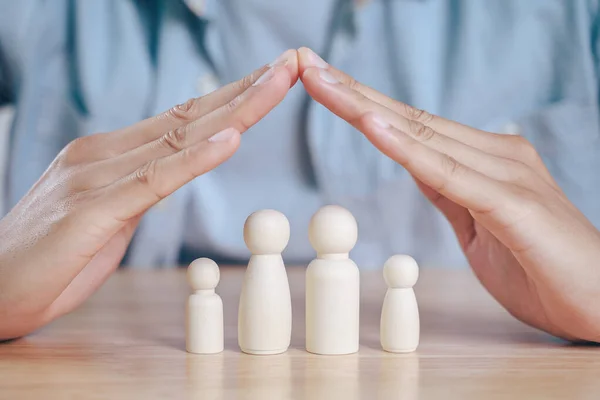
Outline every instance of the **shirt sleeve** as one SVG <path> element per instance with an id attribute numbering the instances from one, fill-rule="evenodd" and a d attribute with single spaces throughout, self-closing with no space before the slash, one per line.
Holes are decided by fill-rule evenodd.
<path id="1" fill-rule="evenodd" d="M 40 9 L 39 4 L 45 0 L 21 0 L 17 1 L 9 0 L 0 0 L 0 107 L 14 101 L 15 94 L 20 80 L 20 76 L 22 69 L 25 46 L 29 24 L 36 9 Z"/>

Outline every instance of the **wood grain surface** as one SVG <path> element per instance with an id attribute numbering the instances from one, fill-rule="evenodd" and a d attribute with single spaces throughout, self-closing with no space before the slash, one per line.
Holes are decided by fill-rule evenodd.
<path id="1" fill-rule="evenodd" d="M 318 356 L 304 352 L 304 268 L 288 268 L 293 304 L 293 326 L 292 347 L 287 353 L 275 356 L 250 356 L 241 353 L 237 346 L 237 306 L 244 268 L 223 268 L 218 291 L 224 300 L 226 348 L 222 354 L 207 356 L 187 354 L 184 349 L 184 304 L 189 293 L 183 270 L 119 271 L 84 306 L 31 336 L 0 345 L 0 399 L 207 399 L 541 399 L 600 399 L 600 348 L 570 345 L 527 327 L 515 320 L 490 298 L 469 271 L 423 269 L 416 289 L 421 315 L 421 344 L 416 354 L 398 355 L 382 352 L 379 343 L 379 318 L 385 289 L 380 271 L 362 273 L 361 344 L 360 353 L 347 356 Z"/>

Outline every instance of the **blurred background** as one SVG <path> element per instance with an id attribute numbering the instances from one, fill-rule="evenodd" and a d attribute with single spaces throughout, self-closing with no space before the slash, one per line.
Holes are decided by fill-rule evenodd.
<path id="1" fill-rule="evenodd" d="M 4 213 L 22 197 L 64 146 L 77 137 L 116 130 L 165 110 L 192 97 L 202 96 L 270 62 L 287 49 L 309 46 L 335 66 L 382 93 L 438 115 L 487 131 L 522 135 L 533 143 L 559 185 L 595 225 L 600 226 L 600 13 L 598 0 L 551 1 L 547 0 L 179 0 L 0 0 L 0 125 L 1 196 Z M 285 213 L 291 223 L 291 240 L 284 254 L 287 262 L 303 264 L 315 256 L 306 236 L 310 216 L 324 204 L 339 204 L 351 210 L 359 223 L 359 242 L 351 254 L 362 268 L 379 268 L 391 253 L 408 253 L 422 264 L 460 268 L 467 264 L 448 223 L 421 194 L 408 173 L 374 149 L 359 132 L 311 100 L 299 83 L 276 109 L 244 135 L 242 146 L 229 162 L 190 183 L 145 214 L 125 260 L 137 267 L 165 267 L 205 255 L 225 263 L 242 263 L 250 256 L 241 236 L 245 218 L 256 209 L 273 208 Z M 15 107 L 15 119 L 11 122 L 9 106 Z"/>
<path id="2" fill-rule="evenodd" d="M 8 145 L 9 131 L 14 111 L 12 107 L 5 106 L 7 107 L 0 107 L 0 183 L 0 187 L 4 187 L 5 183 L 6 170 Z M 4 210 L 4 196 L 0 196 L 0 210 Z"/>

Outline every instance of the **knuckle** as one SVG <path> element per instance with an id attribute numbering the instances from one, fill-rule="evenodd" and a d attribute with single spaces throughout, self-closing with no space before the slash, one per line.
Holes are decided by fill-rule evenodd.
<path id="1" fill-rule="evenodd" d="M 411 106 L 407 104 L 404 104 L 405 113 L 408 118 L 412 120 L 420 122 L 423 124 L 427 124 L 431 122 L 434 118 L 433 114 L 431 114 L 424 110 Z"/>
<path id="2" fill-rule="evenodd" d="M 529 175 L 529 169 L 526 164 L 522 163 L 521 161 L 509 159 L 503 159 L 502 162 L 503 162 L 501 170 L 504 174 L 502 181 L 511 182 L 526 182 Z"/>
<path id="3" fill-rule="evenodd" d="M 200 147 L 196 147 L 194 148 L 189 148 L 183 151 L 182 156 L 182 172 L 185 171 L 188 175 L 188 179 L 190 180 L 201 174 L 197 172 L 205 162 L 207 162 L 208 157 L 203 152 L 204 149 Z"/>
<path id="4" fill-rule="evenodd" d="M 515 143 L 514 146 L 518 158 L 525 163 L 529 165 L 537 165 L 542 163 L 541 158 L 534 145 L 528 140 L 522 136 L 511 136 L 510 139 Z"/>
<path id="5" fill-rule="evenodd" d="M 445 175 L 451 178 L 456 178 L 463 170 L 463 166 L 454 158 L 445 154 L 442 160 L 443 164 L 443 168 Z"/>
<path id="6" fill-rule="evenodd" d="M 75 139 L 69 143 L 65 147 L 65 151 L 67 154 L 78 153 L 85 147 L 86 141 L 87 138 L 84 137 L 80 137 Z"/>
<path id="7" fill-rule="evenodd" d="M 258 76 L 255 77 L 253 73 L 252 75 L 248 75 L 244 77 L 239 81 L 238 85 L 239 89 L 244 90 L 245 90 L 253 85 L 252 84 L 258 79 Z"/>
<path id="8" fill-rule="evenodd" d="M 142 185 L 150 188 L 154 191 L 155 184 L 156 180 L 157 167 L 156 160 L 151 160 L 138 169 L 135 174 L 135 180 Z"/>
<path id="9" fill-rule="evenodd" d="M 98 197 L 97 191 L 90 189 L 86 190 L 70 193 L 64 200 L 64 208 L 71 210 L 78 210 L 86 207 L 87 205 Z"/>
<path id="10" fill-rule="evenodd" d="M 172 117 L 175 120 L 184 122 L 188 122 L 194 119 L 194 109 L 198 99 L 194 99 L 190 99 L 184 103 L 178 105 L 172 108 L 168 111 L 168 115 Z"/>
<path id="11" fill-rule="evenodd" d="M 83 192 L 92 188 L 97 185 L 97 180 L 93 173 L 89 172 L 92 170 L 93 164 L 83 166 L 75 166 L 70 168 L 67 172 L 64 177 L 63 185 L 67 190 L 68 193 L 72 194 L 76 193 Z"/>
<path id="12" fill-rule="evenodd" d="M 346 83 L 349 88 L 354 90 L 359 91 L 361 90 L 361 84 L 355 79 L 351 77 L 348 77 Z"/>
<path id="13" fill-rule="evenodd" d="M 252 126 L 254 121 L 251 120 L 247 117 L 242 117 L 238 119 L 237 127 L 239 132 L 244 132 L 248 130 Z"/>
<path id="14" fill-rule="evenodd" d="M 529 217 L 543 215 L 540 213 L 545 213 L 546 211 L 543 205 L 544 200 L 540 198 L 540 194 L 535 189 L 515 185 L 511 185 L 507 187 L 504 203 L 505 205 L 506 214 L 504 222 L 506 226 L 510 226 L 517 222 Z"/>
<path id="15" fill-rule="evenodd" d="M 90 139 L 87 137 L 80 137 L 75 139 L 66 145 L 61 152 L 58 157 L 62 165 L 75 165 L 81 163 L 86 157 L 87 151 L 89 144 Z"/>
<path id="16" fill-rule="evenodd" d="M 523 157 L 530 163 L 536 163 L 540 162 L 541 164 L 541 158 L 535 147 L 531 143 L 527 141 L 527 143 L 522 147 Z"/>
<path id="17" fill-rule="evenodd" d="M 227 103 L 226 108 L 229 113 L 232 113 L 236 111 L 239 107 L 242 102 L 243 98 L 242 95 L 237 95 L 231 100 Z"/>
<path id="18" fill-rule="evenodd" d="M 444 154 L 442 160 L 442 178 L 439 183 L 435 188 L 435 190 L 443 194 L 446 190 L 448 186 L 452 181 L 456 180 L 458 176 L 464 172 L 464 166 L 458 162 L 455 158 Z"/>
<path id="19" fill-rule="evenodd" d="M 186 131 L 185 127 L 178 127 L 168 132 L 162 136 L 159 140 L 160 144 L 174 152 L 178 152 L 182 150 L 185 146 L 186 136 Z"/>
<path id="20" fill-rule="evenodd" d="M 516 162 L 520 165 L 514 167 L 516 172 L 515 174 L 516 178 L 515 181 L 524 185 L 532 187 L 537 187 L 540 182 L 540 176 L 530 165 L 520 162 Z"/>
<path id="21" fill-rule="evenodd" d="M 373 106 L 373 102 L 362 93 L 358 91 L 352 91 L 351 95 L 354 104 L 353 105 L 354 109 L 353 110 L 355 114 L 359 114 L 365 111 L 372 111 L 374 110 Z"/>
<path id="22" fill-rule="evenodd" d="M 413 120 L 409 120 L 409 129 L 411 134 L 419 141 L 424 142 L 431 140 L 436 135 L 435 131 L 431 128 L 425 125 L 420 122 Z"/>
<path id="23" fill-rule="evenodd" d="M 252 116 L 246 112 L 240 107 L 244 99 L 243 95 L 238 95 L 226 104 L 227 113 L 231 115 L 231 119 L 235 122 L 235 126 L 239 132 L 244 132 L 248 130 L 256 121 Z"/>

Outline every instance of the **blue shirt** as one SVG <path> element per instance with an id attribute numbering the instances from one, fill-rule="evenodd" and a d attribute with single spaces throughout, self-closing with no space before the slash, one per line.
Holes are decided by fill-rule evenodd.
<path id="1" fill-rule="evenodd" d="M 600 13 L 598 0 L 374 0 L 355 5 L 351 0 L 321 1 L 206 1 L 202 8 L 196 2 L 123 0 L 84 1 L 0 0 L 0 102 L 13 102 L 17 112 L 11 132 L 9 172 L 5 194 L 11 206 L 28 190 L 63 146 L 76 137 L 126 126 L 239 77 L 274 58 L 286 48 L 308 45 L 316 48 L 328 61 L 385 94 L 453 120 L 491 131 L 516 130 L 533 142 L 561 187 L 596 226 L 600 226 L 599 176 L 600 156 Z M 466 264 L 452 231 L 442 216 L 424 199 L 405 170 L 376 151 L 358 132 L 307 97 L 299 84 L 277 109 L 244 136 L 240 152 L 230 161 L 175 193 L 146 214 L 132 243 L 129 263 L 141 266 L 174 264 L 183 244 L 228 259 L 242 258 L 248 255 L 242 239 L 242 221 L 253 210 L 271 206 L 289 214 L 293 234 L 286 254 L 291 261 L 309 260 L 313 255 L 305 235 L 309 216 L 320 204 L 335 203 L 351 209 L 360 224 L 360 238 L 352 257 L 363 267 L 381 266 L 385 257 L 398 252 L 411 254 L 424 265 L 460 266 Z"/>
<path id="2" fill-rule="evenodd" d="M 271 208 L 283 212 L 290 221 L 291 235 L 285 258 L 291 262 L 301 262 L 310 257 L 313 252 L 307 237 L 308 223 L 313 213 L 325 202 L 310 174 L 302 109 L 307 96 L 301 84 L 294 86 L 281 104 L 243 136 L 243 144 L 232 158 L 213 172 L 193 181 L 190 200 L 192 217 L 187 219 L 185 244 L 191 254 L 212 254 L 224 249 L 216 254 L 216 259 L 225 256 L 242 259 L 248 256 L 248 251 L 240 239 L 245 218 L 256 209 Z M 335 0 L 312 0 L 287 2 L 286 7 L 272 7 L 273 0 L 229 0 L 208 15 L 202 14 L 209 24 L 205 33 L 206 48 L 221 83 L 238 79 L 257 66 L 265 63 L 287 49 L 308 45 L 318 51 L 325 50 L 327 32 L 334 9 Z M 286 22 L 281 25 L 273 21 Z"/>

